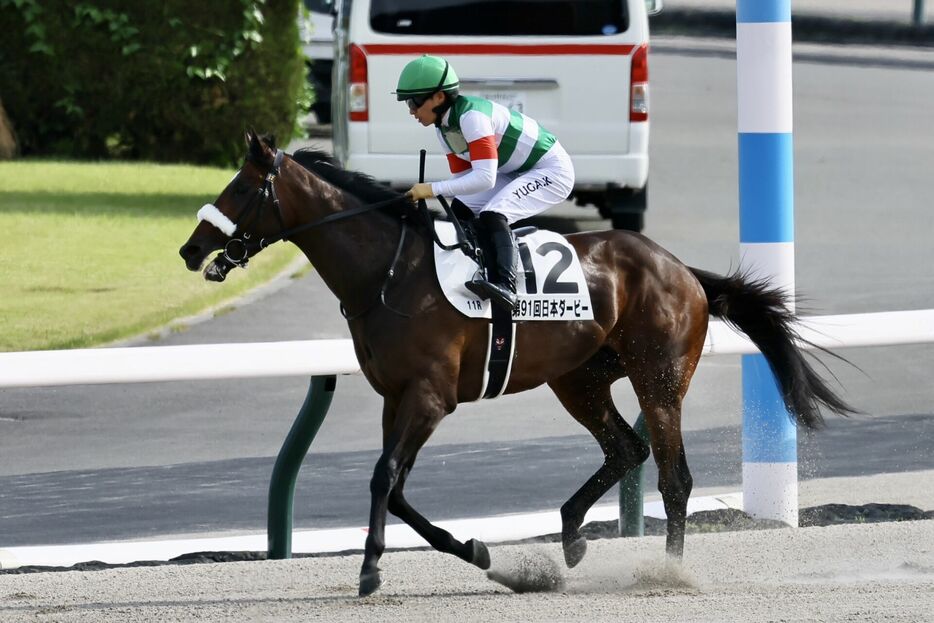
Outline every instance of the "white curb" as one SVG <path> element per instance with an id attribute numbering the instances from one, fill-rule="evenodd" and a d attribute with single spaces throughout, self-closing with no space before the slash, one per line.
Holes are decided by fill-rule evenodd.
<path id="1" fill-rule="evenodd" d="M 0 550 L 0 569 L 10 569 L 25 566 L 53 566 L 66 567 L 83 562 L 98 561 L 110 564 L 123 564 L 141 561 L 166 561 L 184 554 L 199 552 L 234 551 L 267 551 L 267 534 L 260 533 L 234 536 L 207 536 L 196 538 L 170 540 L 110 542 L 70 545 L 14 547 Z M 448 531 L 459 540 L 474 538 L 490 543 L 522 539 L 561 531 L 561 523 L 559 511 L 547 511 L 480 518 L 440 521 L 436 525 Z M 366 527 L 295 531 L 292 537 L 293 554 L 334 552 L 363 549 L 367 532 Z M 689 501 L 688 512 L 742 507 L 742 493 L 728 493 L 723 495 L 693 498 Z M 392 524 L 386 527 L 386 543 L 389 548 L 425 547 L 427 543 L 405 524 Z M 618 505 L 605 505 L 592 508 L 586 515 L 585 522 L 619 519 Z M 644 515 L 663 519 L 665 515 L 661 501 L 644 504 Z"/>

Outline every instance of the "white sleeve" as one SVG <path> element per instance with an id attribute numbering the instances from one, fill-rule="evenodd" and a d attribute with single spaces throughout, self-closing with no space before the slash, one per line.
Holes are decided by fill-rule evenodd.
<path id="1" fill-rule="evenodd" d="M 450 197 L 475 194 L 493 188 L 495 184 L 497 171 L 497 160 L 481 160 L 472 162 L 470 170 L 457 175 L 449 180 L 431 183 L 432 191 L 435 194 Z"/>

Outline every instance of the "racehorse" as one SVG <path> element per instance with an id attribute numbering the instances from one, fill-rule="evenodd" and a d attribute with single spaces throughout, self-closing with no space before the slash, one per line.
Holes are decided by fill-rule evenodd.
<path id="1" fill-rule="evenodd" d="M 487 546 L 474 538 L 462 543 L 421 516 L 404 498 L 404 486 L 418 452 L 441 421 L 462 402 L 474 400 L 480 393 L 487 349 L 488 320 L 465 317 L 446 301 L 437 281 L 429 227 L 407 216 L 413 209 L 404 196 L 359 173 L 344 170 L 323 153 L 303 149 L 290 156 L 275 148 L 273 140 L 248 132 L 246 162 L 208 210 L 214 212 L 198 224 L 180 252 L 189 269 L 196 272 L 213 251 L 224 250 L 204 269 L 206 279 L 217 281 L 272 242 L 287 238 L 305 254 L 343 307 L 362 373 L 384 400 L 382 415 L 383 449 L 372 474 L 369 526 L 359 584 L 360 596 L 374 592 L 382 582 L 377 564 L 385 548 L 384 531 L 387 510 L 400 518 L 439 551 L 450 553 L 485 570 L 491 565 Z M 563 553 L 568 567 L 574 567 L 585 555 L 586 542 L 579 530 L 587 510 L 627 472 L 647 459 L 650 450 L 615 408 L 610 391 L 612 382 L 628 376 L 645 416 L 667 518 L 666 552 L 679 560 L 683 553 L 686 507 L 692 484 L 682 441 L 681 406 L 704 346 L 709 314 L 723 319 L 748 335 L 765 356 L 777 378 L 787 411 L 801 427 L 816 428 L 823 422 L 819 406 L 844 415 L 853 410 L 815 373 L 798 346 L 786 293 L 738 272 L 725 277 L 687 266 L 645 236 L 627 231 L 600 231 L 566 236 L 579 255 L 591 296 L 594 320 L 517 323 L 515 356 L 505 393 L 521 392 L 547 383 L 570 414 L 594 436 L 605 456 L 603 464 L 561 508 Z"/>

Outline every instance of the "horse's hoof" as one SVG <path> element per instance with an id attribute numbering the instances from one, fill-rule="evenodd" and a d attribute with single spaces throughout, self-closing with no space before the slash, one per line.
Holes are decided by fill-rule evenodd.
<path id="1" fill-rule="evenodd" d="M 563 544 L 563 549 L 565 561 L 568 568 L 574 568 L 585 556 L 587 548 L 587 540 L 582 536 L 571 542 Z"/>
<path id="2" fill-rule="evenodd" d="M 381 580 L 379 571 L 378 569 L 371 572 L 361 573 L 360 577 L 359 592 L 359 597 L 365 597 L 375 592 L 381 586 Z"/>
<path id="3" fill-rule="evenodd" d="M 475 539 L 470 539 L 465 545 L 471 546 L 473 554 L 470 562 L 481 569 L 486 570 L 490 568 L 491 564 L 491 558 L 487 546 L 481 541 Z"/>

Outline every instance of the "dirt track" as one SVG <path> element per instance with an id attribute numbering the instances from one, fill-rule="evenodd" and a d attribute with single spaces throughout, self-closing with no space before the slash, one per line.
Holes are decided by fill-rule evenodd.
<path id="1" fill-rule="evenodd" d="M 916 621 L 934 620 L 934 521 L 689 535 L 683 570 L 665 568 L 661 537 L 592 541 L 585 561 L 572 572 L 552 563 L 562 560 L 557 544 L 491 547 L 494 569 L 508 572 L 520 566 L 530 570 L 560 568 L 564 587 L 555 592 L 516 594 L 488 580 L 483 572 L 453 558 L 432 552 L 390 552 L 383 558 L 383 588 L 366 600 L 355 597 L 360 556 L 74 572 L 0 576 L 0 621 L 106 621 L 233 620 L 270 621 L 295 620 L 359 621 L 414 620 L 449 621 L 609 620 L 620 621 Z"/>

